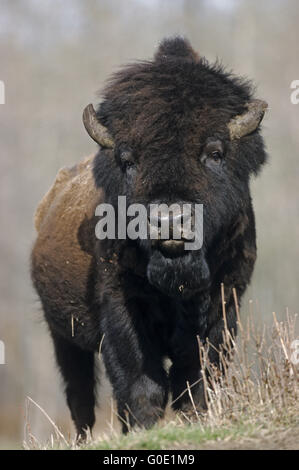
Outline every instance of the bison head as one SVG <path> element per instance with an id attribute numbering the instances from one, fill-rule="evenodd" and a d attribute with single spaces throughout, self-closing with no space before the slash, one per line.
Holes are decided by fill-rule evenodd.
<path id="1" fill-rule="evenodd" d="M 147 207 L 154 203 L 203 204 L 204 239 L 202 248 L 198 250 L 182 250 L 182 242 L 171 239 L 171 232 L 168 240 L 136 240 L 141 256 L 145 256 L 147 261 L 147 276 L 150 283 L 169 296 L 177 295 L 189 297 L 198 292 L 206 290 L 211 281 L 209 254 L 214 242 L 227 232 L 246 211 L 250 204 L 249 181 L 250 174 L 257 173 L 265 158 L 263 142 L 259 132 L 259 126 L 267 106 L 264 101 L 253 99 L 250 83 L 225 72 L 218 63 L 212 65 L 197 55 L 186 40 L 181 38 L 173 38 L 162 41 L 153 60 L 131 64 L 114 75 L 104 91 L 103 100 L 96 113 L 91 104 L 85 109 L 83 120 L 88 133 L 102 147 L 95 160 L 94 173 L 97 185 L 104 188 L 107 202 L 117 205 L 117 195 L 126 195 L 128 204 L 140 203 Z"/>

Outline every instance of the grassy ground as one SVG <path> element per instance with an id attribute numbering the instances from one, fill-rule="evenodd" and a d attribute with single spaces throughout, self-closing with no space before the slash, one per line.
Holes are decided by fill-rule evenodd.
<path id="1" fill-rule="evenodd" d="M 112 429 L 110 434 L 81 446 L 81 449 L 109 450 L 124 449 L 148 449 L 152 450 L 173 449 L 299 449 L 299 371 L 297 361 L 299 355 L 294 354 L 294 339 L 296 339 L 296 316 L 287 315 L 286 321 L 280 323 L 273 314 L 273 325 L 267 328 L 262 325 L 257 325 L 249 319 L 243 326 L 238 314 L 239 334 L 237 341 L 228 331 L 224 331 L 224 344 L 221 350 L 221 371 L 209 362 L 209 348 L 214 346 L 208 344 L 203 347 L 199 341 L 199 356 L 202 367 L 202 379 L 208 403 L 208 410 L 203 414 L 198 412 L 192 398 L 192 385 L 187 387 L 185 392 L 189 395 L 192 412 L 187 416 L 183 414 L 168 418 L 150 430 L 131 431 L 127 436 L 121 436 Z M 40 445 L 34 437 L 29 435 L 25 447 L 30 448 L 78 448 L 76 444 L 68 442 L 52 421 L 56 436 L 46 446 Z"/>
<path id="2" fill-rule="evenodd" d="M 299 449 L 299 421 L 287 427 L 279 427 L 269 423 L 267 426 L 250 423 L 237 423 L 230 426 L 215 429 L 209 428 L 203 428 L 198 425 L 191 425 L 179 426 L 176 424 L 170 423 L 163 427 L 159 428 L 155 428 L 149 431 L 134 432 L 125 437 L 120 437 L 89 444 L 84 448 L 94 450 L 115 450 L 119 449 L 134 450 L 177 450 L 184 449 L 192 450 L 199 449 L 203 450 L 222 449 L 222 450 L 233 449 Z"/>

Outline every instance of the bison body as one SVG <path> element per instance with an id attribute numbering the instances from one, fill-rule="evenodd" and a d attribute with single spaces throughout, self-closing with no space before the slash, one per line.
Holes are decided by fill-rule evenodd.
<path id="1" fill-rule="evenodd" d="M 90 108 L 85 111 L 84 123 L 89 133 L 100 145 L 98 153 L 72 168 L 60 171 L 53 186 L 41 202 L 36 215 L 37 240 L 32 253 L 32 278 L 42 303 L 45 316 L 53 339 L 57 360 L 66 384 L 67 401 L 79 435 L 84 437 L 86 430 L 94 425 L 95 387 L 94 354 L 101 349 L 107 372 L 112 385 L 124 431 L 135 424 L 149 428 L 162 415 L 170 393 L 176 410 L 187 410 L 192 407 L 186 387 L 187 381 L 191 385 L 194 403 L 200 410 L 206 407 L 201 379 L 201 367 L 198 351 L 198 338 L 204 343 L 208 340 L 215 347 L 210 349 L 210 360 L 217 365 L 219 349 L 223 340 L 223 321 L 220 286 L 224 282 L 228 329 L 236 331 L 236 315 L 232 289 L 236 289 L 239 301 L 250 280 L 256 257 L 255 225 L 249 187 L 250 174 L 257 174 L 266 157 L 259 127 L 266 104 L 253 98 L 249 84 L 224 72 L 219 65 L 210 65 L 196 54 L 185 39 L 175 38 L 163 41 L 152 61 L 130 65 L 116 74 L 108 85 L 96 114 Z M 120 195 L 126 196 L 127 204 L 139 203 L 147 207 L 154 202 L 164 203 L 185 202 L 204 204 L 204 241 L 201 250 L 181 252 L 175 240 L 161 241 L 121 239 L 111 240 L 97 240 L 95 236 L 95 207 L 103 202 L 112 204 L 117 213 L 117 200 Z M 169 358 L 172 364 L 168 373 L 164 367 L 164 358 Z"/>

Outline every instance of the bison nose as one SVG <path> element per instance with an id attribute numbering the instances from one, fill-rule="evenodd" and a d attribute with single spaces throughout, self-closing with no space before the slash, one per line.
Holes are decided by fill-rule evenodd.
<path id="1" fill-rule="evenodd" d="M 157 213 L 153 213 L 152 216 L 149 216 L 149 221 L 150 225 L 151 225 L 158 228 L 160 233 L 164 226 L 165 227 L 169 227 L 169 235 L 172 235 L 174 232 L 174 227 L 180 227 L 182 224 L 183 218 L 181 213 L 165 213 L 159 212 Z"/>
<path id="2" fill-rule="evenodd" d="M 157 239 L 161 242 L 165 241 L 170 246 L 170 242 L 185 239 L 189 240 L 193 238 L 194 217 L 191 203 L 174 203 L 170 205 L 162 204 L 152 204 L 148 216 L 148 220 L 150 232 L 150 238 Z"/>

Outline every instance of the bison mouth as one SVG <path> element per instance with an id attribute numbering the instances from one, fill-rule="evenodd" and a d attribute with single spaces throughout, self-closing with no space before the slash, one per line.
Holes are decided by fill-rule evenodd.
<path id="1" fill-rule="evenodd" d="M 169 258 L 173 258 L 181 256 L 183 256 L 186 252 L 184 248 L 184 240 L 178 240 L 171 239 L 167 240 L 158 240 L 156 244 L 155 243 L 155 248 L 160 251 L 163 255 L 164 257 Z"/>

